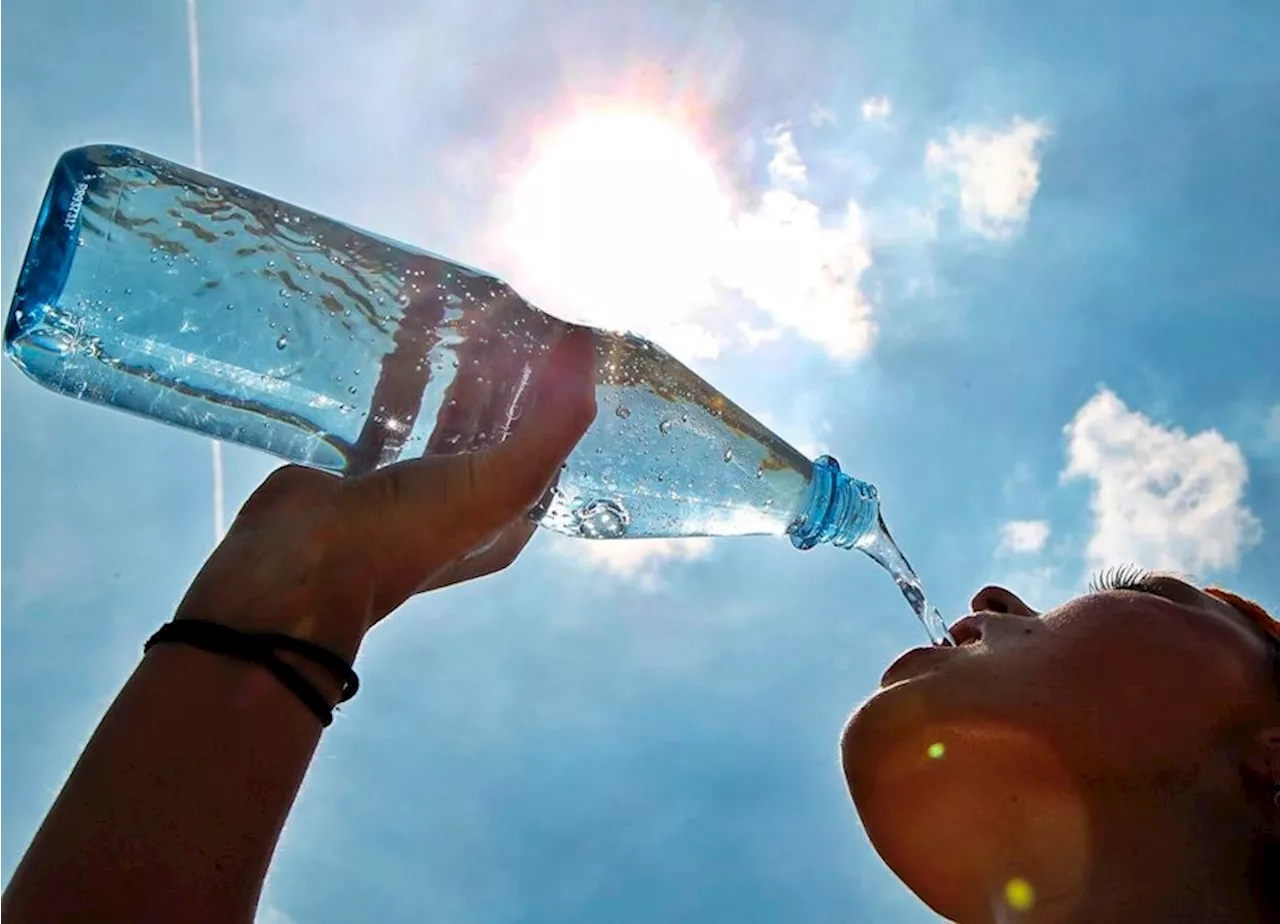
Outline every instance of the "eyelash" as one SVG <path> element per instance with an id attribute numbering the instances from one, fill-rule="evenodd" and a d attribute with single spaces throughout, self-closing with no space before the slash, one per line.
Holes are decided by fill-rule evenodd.
<path id="1" fill-rule="evenodd" d="M 1142 591 L 1152 591 L 1154 586 L 1153 579 L 1155 575 L 1151 572 L 1129 565 L 1123 565 L 1097 572 L 1091 579 L 1088 586 L 1090 591 L 1094 593 L 1123 590 Z"/>

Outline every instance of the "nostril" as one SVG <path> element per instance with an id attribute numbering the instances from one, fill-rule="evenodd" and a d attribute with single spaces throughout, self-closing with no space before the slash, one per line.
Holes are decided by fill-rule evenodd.
<path id="1" fill-rule="evenodd" d="M 950 630 L 953 639 L 957 647 L 963 646 L 981 641 L 983 636 L 982 625 L 982 618 L 977 615 L 971 615 L 960 620 L 953 625 Z"/>
<path id="2" fill-rule="evenodd" d="M 988 586 L 979 591 L 973 598 L 971 602 L 971 607 L 974 612 L 985 612 L 1008 615 L 1029 616 L 1034 616 L 1035 612 L 1018 597 L 1004 588 L 996 586 Z"/>

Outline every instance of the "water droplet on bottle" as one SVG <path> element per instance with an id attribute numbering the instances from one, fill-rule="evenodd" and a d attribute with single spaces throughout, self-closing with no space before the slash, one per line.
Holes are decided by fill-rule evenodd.
<path id="1" fill-rule="evenodd" d="M 669 434 L 674 424 L 672 420 L 665 419 L 659 423 L 659 430 L 661 434 L 665 435 Z"/>
<path id="2" fill-rule="evenodd" d="M 114 319 L 116 323 L 120 323 L 124 321 L 125 318 L 123 314 L 117 314 Z"/>
<path id="3" fill-rule="evenodd" d="M 681 415 L 681 423 L 687 424 L 689 420 L 689 414 L 685 413 Z"/>
<path id="4" fill-rule="evenodd" d="M 292 294 L 289 289 L 282 287 L 279 291 L 279 295 L 284 298 L 289 298 Z"/>
<path id="5" fill-rule="evenodd" d="M 348 393 L 353 395 L 357 394 L 358 390 L 356 386 L 353 385 L 348 388 Z"/>
<path id="6" fill-rule="evenodd" d="M 631 413 L 630 409 L 625 406 L 626 405 L 619 404 L 615 411 L 616 416 L 624 420 L 630 417 Z"/>
<path id="7" fill-rule="evenodd" d="M 756 479 L 762 479 L 764 475 L 764 471 L 763 466 L 759 466 L 756 471 Z"/>
<path id="8" fill-rule="evenodd" d="M 266 264 L 269 267 L 274 267 L 275 263 L 274 259 L 269 259 Z"/>
<path id="9" fill-rule="evenodd" d="M 723 461 L 727 463 L 732 461 L 733 457 L 733 452 L 731 448 L 730 449 L 726 449 L 723 455 Z"/>
<path id="10" fill-rule="evenodd" d="M 229 302 L 225 306 L 225 310 L 230 311 L 232 311 L 234 307 L 234 304 Z"/>
<path id="11" fill-rule="evenodd" d="M 284 350 L 288 345 L 288 339 L 286 335 L 281 335 L 276 342 L 276 348 L 279 350 Z"/>
<path id="12" fill-rule="evenodd" d="M 131 287 L 124 287 L 123 294 L 127 296 L 131 295 L 133 291 Z"/>
<path id="13" fill-rule="evenodd" d="M 624 537 L 629 521 L 629 517 L 624 508 L 617 502 L 607 499 L 597 499 L 589 502 L 575 512 L 580 534 L 587 539 L 614 539 Z"/>

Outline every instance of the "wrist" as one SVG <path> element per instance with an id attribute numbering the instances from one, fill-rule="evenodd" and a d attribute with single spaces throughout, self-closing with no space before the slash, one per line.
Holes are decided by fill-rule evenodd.
<path id="1" fill-rule="evenodd" d="M 331 724 L 334 706 L 353 697 L 359 689 L 359 679 L 349 661 L 326 647 L 279 632 L 242 631 L 224 623 L 186 617 L 163 625 L 144 645 L 144 653 L 159 645 L 184 645 L 253 665 L 270 675 L 297 698 L 326 726 Z"/>
<path id="2" fill-rule="evenodd" d="M 241 632 L 254 634 L 277 633 L 320 646 L 350 663 L 354 662 L 365 633 L 368 628 L 363 618 L 334 611 L 319 613 L 308 611 L 296 613 L 270 609 L 260 613 L 250 612 L 215 613 L 184 606 L 175 615 L 175 621 L 196 620 L 216 623 Z M 288 651 L 291 666 L 296 662 L 307 663 L 306 659 Z"/>
<path id="3" fill-rule="evenodd" d="M 308 658 L 289 651 L 280 651 L 276 653 L 277 659 L 296 671 L 322 696 L 331 711 L 342 701 L 342 681 L 332 673 Z M 266 671 L 264 667 L 259 666 L 260 670 Z"/>
<path id="4" fill-rule="evenodd" d="M 233 530 L 198 575 L 174 614 L 177 620 L 194 619 L 215 622 L 246 633 L 277 633 L 318 645 L 352 663 L 371 624 L 373 587 L 368 568 L 356 557 L 335 554 L 342 545 L 326 536 L 310 536 L 296 542 L 259 547 L 260 543 L 250 543 L 250 548 L 238 548 L 248 540 Z"/>

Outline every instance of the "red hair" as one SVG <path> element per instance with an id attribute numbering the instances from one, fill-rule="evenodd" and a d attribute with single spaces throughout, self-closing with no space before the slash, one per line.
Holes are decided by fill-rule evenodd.
<path id="1" fill-rule="evenodd" d="M 1280 640 L 1280 623 L 1258 604 L 1224 589 L 1216 587 L 1205 588 L 1206 593 L 1232 606 L 1259 628 L 1262 632 L 1276 640 Z"/>

